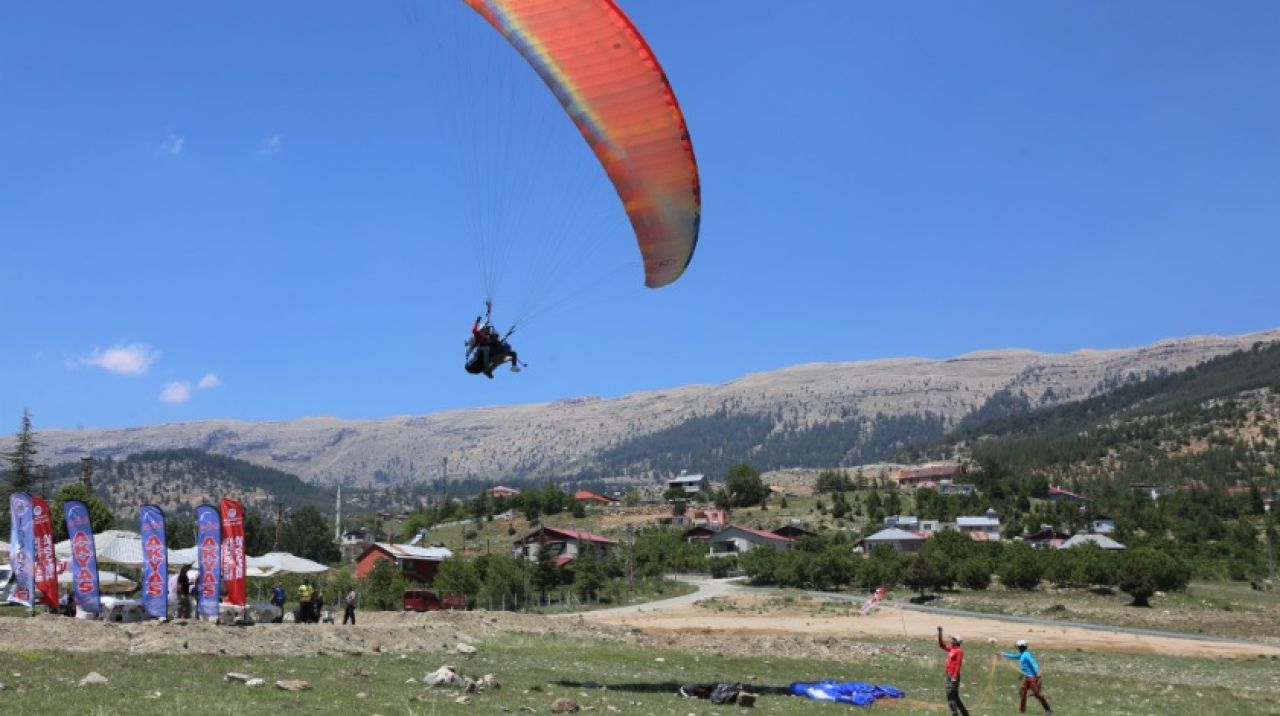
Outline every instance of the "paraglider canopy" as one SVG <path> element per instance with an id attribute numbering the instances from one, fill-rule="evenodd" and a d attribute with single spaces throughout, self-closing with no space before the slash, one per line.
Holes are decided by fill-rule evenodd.
<path id="1" fill-rule="evenodd" d="M 629 217 L 644 263 L 646 285 L 654 289 L 678 280 L 690 263 L 699 235 L 701 203 L 699 172 L 685 119 L 666 75 L 645 39 L 613 0 L 463 0 L 511 43 L 554 93 L 606 171 Z"/>

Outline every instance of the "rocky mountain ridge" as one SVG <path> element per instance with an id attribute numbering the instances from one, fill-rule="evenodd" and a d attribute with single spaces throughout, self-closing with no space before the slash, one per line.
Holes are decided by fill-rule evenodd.
<path id="1" fill-rule="evenodd" d="M 42 460 L 53 463 L 74 461 L 85 455 L 119 457 L 144 451 L 190 448 L 237 458 L 288 472 L 313 482 L 365 485 L 428 481 L 439 478 L 442 459 L 447 456 L 450 474 L 489 477 L 495 480 L 572 474 L 589 467 L 595 474 L 639 474 L 635 465 L 598 463 L 599 456 L 635 440 L 711 415 L 761 415 L 775 430 L 819 427 L 856 417 L 927 416 L 950 428 L 1002 389 L 1026 395 L 1032 406 L 1049 405 L 1086 398 L 1136 380 L 1182 369 L 1256 343 L 1280 341 L 1280 329 L 1239 336 L 1200 336 L 1169 340 L 1138 348 L 1048 354 L 1025 350 L 980 351 L 942 360 L 904 358 L 833 364 L 809 364 L 749 375 L 722 385 L 693 385 L 608 398 L 584 397 L 546 403 L 447 411 L 425 415 L 356 420 L 322 417 L 263 423 L 217 420 L 116 429 L 41 430 Z M 0 439 L 0 451 L 10 442 Z"/>

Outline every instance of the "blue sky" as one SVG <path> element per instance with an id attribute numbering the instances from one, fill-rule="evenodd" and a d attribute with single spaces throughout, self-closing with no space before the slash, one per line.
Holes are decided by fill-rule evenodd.
<path id="1" fill-rule="evenodd" d="M 457 132 L 441 125 L 470 111 L 437 79 L 438 28 L 429 27 L 430 0 L 203 4 L 26 1 L 0 7 L 0 426 L 30 406 L 38 427 L 122 426 L 218 417 L 270 421 L 322 414 L 361 418 L 718 382 L 787 365 L 913 355 L 944 357 L 982 348 L 1021 347 L 1050 351 L 1137 345 L 1186 334 L 1246 332 L 1280 326 L 1280 42 L 1280 4 L 1273 2 L 877 2 L 741 0 L 622 1 L 665 66 L 688 117 L 705 187 L 702 235 L 690 272 L 668 289 L 646 291 L 619 208 L 566 120 L 551 128 L 553 140 L 514 145 L 516 159 L 554 155 L 512 189 L 468 177 Z M 515 343 L 532 368 L 491 381 L 463 374 L 461 344 L 485 294 L 464 208 L 517 203 L 529 192 L 540 219 L 520 230 L 506 274 L 522 279 L 552 239 L 557 192 L 599 242 L 557 273 L 565 300 L 522 327 Z M 530 73 L 512 84 L 534 102 L 548 94 Z M 497 319 L 516 302 L 499 292 Z M 505 59 L 500 42 L 477 56 Z"/>

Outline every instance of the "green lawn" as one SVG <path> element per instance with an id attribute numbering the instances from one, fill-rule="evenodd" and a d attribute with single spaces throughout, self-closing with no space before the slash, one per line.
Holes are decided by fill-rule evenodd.
<path id="1" fill-rule="evenodd" d="M 360 656 L 239 659 L 213 656 L 151 656 L 7 651 L 0 655 L 0 700 L 6 713 L 168 714 L 193 712 L 219 714 L 453 714 L 527 711 L 546 713 L 553 698 L 567 696 L 600 713 L 659 714 L 725 714 L 737 709 L 677 697 L 673 693 L 679 683 L 741 681 L 760 694 L 757 711 L 770 714 L 847 714 L 849 706 L 810 702 L 781 693 L 790 681 L 842 678 L 888 683 L 908 691 L 908 701 L 878 705 L 874 708 L 912 714 L 943 713 L 940 677 L 943 655 L 924 644 L 855 663 L 819 661 L 776 654 L 737 656 L 669 651 L 637 646 L 607 638 L 596 640 L 515 634 L 503 639 L 480 642 L 477 656 L 405 657 L 392 653 Z M 1280 669 L 1275 661 L 1234 661 L 1042 651 L 1037 654 L 1046 673 L 1046 692 L 1059 714 L 1280 714 Z M 985 650 L 973 648 L 966 667 L 966 697 L 974 714 L 1012 713 L 1016 672 L 1006 663 L 995 664 Z M 447 660 L 472 677 L 494 672 L 503 688 L 473 696 L 471 705 L 454 704 L 455 693 L 430 691 L 405 680 L 418 679 Z M 244 671 L 269 680 L 301 678 L 314 684 L 313 690 L 294 694 L 271 688 L 254 689 L 221 680 L 226 671 Z M 108 677 L 108 684 L 79 687 L 76 683 L 91 670 Z"/>

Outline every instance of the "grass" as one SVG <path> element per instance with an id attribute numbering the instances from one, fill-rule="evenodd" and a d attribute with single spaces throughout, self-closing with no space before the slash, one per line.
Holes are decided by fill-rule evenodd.
<path id="1" fill-rule="evenodd" d="M 685 715 L 733 713 L 737 708 L 678 698 L 673 692 L 680 683 L 738 681 L 759 694 L 758 712 L 770 714 L 848 714 L 849 706 L 811 702 L 783 694 L 790 681 L 838 678 L 894 684 L 908 693 L 907 701 L 880 703 L 875 709 L 914 714 L 946 713 L 941 694 L 942 653 L 926 644 L 852 663 L 813 660 L 767 653 L 745 656 L 667 651 L 607 638 L 595 640 L 516 634 L 479 644 L 479 654 L 467 660 L 454 655 L 423 659 L 383 653 L 362 656 L 241 659 L 215 656 L 157 656 L 9 651 L 0 654 L 1 700 L 9 713 L 164 714 L 196 711 L 207 714 L 457 714 L 501 711 L 546 713 L 554 698 L 566 696 L 600 713 Z M 1059 714 L 1280 714 L 1280 672 L 1273 661 L 1235 661 L 1043 651 L 1036 653 L 1046 672 L 1046 692 Z M 973 713 L 1012 713 L 1016 672 L 975 645 L 967 657 L 965 695 Z M 456 692 L 432 691 L 405 681 L 418 678 L 448 661 L 471 677 L 494 672 L 503 688 L 473 695 L 471 705 L 455 704 Z M 291 694 L 271 687 L 254 689 L 221 680 L 227 671 L 246 672 L 269 680 L 301 678 L 314 685 L 311 691 Z M 76 683 L 91 670 L 108 677 L 108 684 L 79 687 Z"/>

